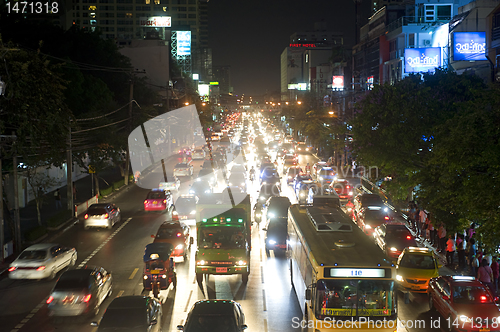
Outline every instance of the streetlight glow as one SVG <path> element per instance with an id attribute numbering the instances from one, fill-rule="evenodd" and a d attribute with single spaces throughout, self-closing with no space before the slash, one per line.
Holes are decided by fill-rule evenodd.
<path id="1" fill-rule="evenodd" d="M 334 111 L 329 111 L 328 113 L 331 115 L 335 114 L 334 113 Z"/>
<path id="2" fill-rule="evenodd" d="M 298 101 L 297 104 L 301 105 L 302 102 L 300 101 Z"/>
<path id="3" fill-rule="evenodd" d="M 189 104 L 189 102 L 185 102 L 185 105 L 188 106 Z"/>

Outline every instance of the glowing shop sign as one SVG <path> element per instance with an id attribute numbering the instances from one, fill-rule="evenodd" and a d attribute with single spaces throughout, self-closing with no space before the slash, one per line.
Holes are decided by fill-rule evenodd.
<path id="1" fill-rule="evenodd" d="M 178 56 L 189 55 L 191 54 L 191 31 L 177 31 L 177 54 Z"/>
<path id="2" fill-rule="evenodd" d="M 343 277 L 366 278 L 381 278 L 385 277 L 385 269 L 361 269 L 341 268 L 330 268 L 330 277 Z"/>
<path id="3" fill-rule="evenodd" d="M 405 73 L 425 72 L 434 71 L 434 69 L 441 66 L 441 48 L 437 47 L 433 47 L 429 48 L 417 48 L 405 49 Z"/>
<path id="4" fill-rule="evenodd" d="M 139 25 L 143 27 L 171 27 L 171 17 L 169 16 L 156 16 L 154 17 L 141 17 L 140 19 L 140 23 Z"/>
<path id="5" fill-rule="evenodd" d="M 454 32 L 454 53 L 453 57 L 454 61 L 476 61 L 487 60 L 485 53 L 486 39 L 485 32 Z"/>

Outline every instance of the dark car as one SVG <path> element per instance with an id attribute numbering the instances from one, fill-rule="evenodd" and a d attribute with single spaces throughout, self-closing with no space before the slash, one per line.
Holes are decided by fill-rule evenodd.
<path id="1" fill-rule="evenodd" d="M 337 179 L 337 175 L 332 167 L 323 167 L 320 171 L 316 173 L 316 177 L 318 182 L 323 186 L 329 186 Z"/>
<path id="2" fill-rule="evenodd" d="M 286 250 L 287 228 L 287 217 L 273 217 L 268 219 L 268 223 L 264 229 L 266 231 L 265 246 L 266 252 L 269 253 L 269 250 L 274 250 L 275 252 L 279 250 L 283 252 Z"/>
<path id="3" fill-rule="evenodd" d="M 268 170 L 272 170 L 276 172 L 277 171 L 276 166 L 274 163 L 269 162 L 265 162 L 265 163 L 260 164 L 259 169 L 259 174 L 262 174 L 263 171 Z"/>
<path id="4" fill-rule="evenodd" d="M 375 194 L 363 193 L 362 194 L 358 194 L 354 199 L 354 212 L 355 218 L 361 209 L 371 206 L 378 207 L 385 207 L 384 203 L 381 197 Z"/>
<path id="5" fill-rule="evenodd" d="M 369 206 L 361 209 L 358 213 L 355 220 L 357 224 L 367 235 L 372 236 L 375 228 L 383 224 L 391 221 L 393 219 L 389 215 L 387 211 L 383 208 L 375 206 Z"/>
<path id="6" fill-rule="evenodd" d="M 239 332 L 247 329 L 247 325 L 245 325 L 245 316 L 239 303 L 231 300 L 202 300 L 195 303 L 188 314 L 184 325 L 178 325 L 177 329 L 186 332 L 217 331 L 222 331 Z"/>
<path id="7" fill-rule="evenodd" d="M 183 195 L 178 198 L 175 202 L 173 212 L 172 211 L 173 216 L 177 216 L 179 220 L 191 219 L 195 219 L 196 209 L 197 198 L 193 195 Z"/>
<path id="8" fill-rule="evenodd" d="M 212 187 L 216 186 L 217 184 L 217 172 L 215 172 L 215 170 L 210 167 L 211 168 L 205 168 L 201 169 L 197 176 L 197 179 L 204 180 L 208 181 Z"/>
<path id="9" fill-rule="evenodd" d="M 192 241 L 190 238 L 190 227 L 184 223 L 178 221 L 166 222 L 161 225 L 160 226 L 156 234 L 150 236 L 154 238 L 154 243 L 171 243 L 174 249 L 171 255 L 174 259 L 174 261 L 180 261 L 175 258 L 182 258 L 182 261 L 186 261 L 189 248 Z"/>
<path id="10" fill-rule="evenodd" d="M 257 202 L 263 205 L 267 200 L 269 197 L 274 196 L 280 196 L 280 188 L 275 184 L 268 183 L 266 184 L 262 184 L 258 193 L 259 193 L 258 200 Z"/>
<path id="11" fill-rule="evenodd" d="M 88 266 L 78 269 L 65 271 L 59 278 L 46 302 L 49 310 L 49 316 L 76 316 L 88 314 L 88 315 L 95 316 L 104 300 L 112 293 L 113 278 L 111 274 L 101 267 L 93 267 Z"/>
<path id="12" fill-rule="evenodd" d="M 204 195 L 212 193 L 212 188 L 209 182 L 205 180 L 201 180 L 197 179 L 198 180 L 194 182 L 189 189 L 189 194 L 197 196 L 198 198 Z"/>
<path id="13" fill-rule="evenodd" d="M 405 248 L 410 247 L 418 247 L 415 239 L 406 225 L 397 223 L 391 223 L 389 224 L 384 224 L 374 229 L 373 236 L 375 241 L 378 246 L 385 252 L 387 256 L 393 259 L 398 258 Z"/>
<path id="14" fill-rule="evenodd" d="M 93 326 L 98 326 L 97 332 L 108 331 L 139 332 L 157 332 L 161 331 L 162 310 L 162 305 L 160 301 L 151 297 L 141 296 L 121 296 L 114 299 L 108 307 L 99 323 L 95 322 L 90 323 Z"/>
<path id="15" fill-rule="evenodd" d="M 491 331 L 498 331 L 498 327 L 493 328 L 497 322 L 500 312 L 499 308 L 495 302 L 495 298 L 487 286 L 470 276 L 441 276 L 436 278 L 432 278 L 429 283 L 428 293 L 429 297 L 429 307 L 430 311 L 438 311 L 444 319 L 444 322 L 450 322 L 450 330 L 467 331 Z"/>
<path id="16" fill-rule="evenodd" d="M 278 173 L 275 169 L 266 168 L 261 172 L 260 177 L 261 184 L 275 184 L 279 186 L 280 184 L 280 179 L 281 179 Z"/>
<path id="17" fill-rule="evenodd" d="M 263 212 L 262 217 L 262 221 L 267 222 L 269 219 L 279 217 L 288 217 L 288 208 L 290 207 L 291 203 L 288 197 L 284 196 L 272 196 L 266 201 Z"/>

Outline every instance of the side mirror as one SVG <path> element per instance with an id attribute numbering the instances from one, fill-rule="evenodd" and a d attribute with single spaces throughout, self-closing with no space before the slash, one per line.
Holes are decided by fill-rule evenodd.
<path id="1" fill-rule="evenodd" d="M 150 322 L 150 326 L 157 325 L 157 320 L 153 320 Z"/>
<path id="2" fill-rule="evenodd" d="M 306 300 L 311 300 L 311 291 L 310 289 L 306 289 L 306 293 L 305 294 Z"/>
<path id="3" fill-rule="evenodd" d="M 91 322 L 90 325 L 94 327 L 98 327 L 98 323 L 95 321 Z"/>
<path id="4" fill-rule="evenodd" d="M 183 325 L 178 325 L 177 328 L 177 330 L 183 331 Z"/>
<path id="5" fill-rule="evenodd" d="M 190 244 L 191 246 L 194 242 L 194 238 L 192 236 L 190 239 Z"/>
<path id="6" fill-rule="evenodd" d="M 245 324 L 241 325 L 241 330 L 245 330 L 249 327 Z"/>
<path id="7" fill-rule="evenodd" d="M 446 295 L 442 296 L 442 299 L 446 301 L 449 301 L 450 299 L 450 297 Z"/>

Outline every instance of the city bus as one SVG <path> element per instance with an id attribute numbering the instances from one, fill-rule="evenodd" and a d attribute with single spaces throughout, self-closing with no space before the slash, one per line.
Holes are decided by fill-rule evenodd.
<path id="1" fill-rule="evenodd" d="M 293 205 L 289 208 L 287 228 L 288 234 L 287 253 L 290 260 L 291 281 L 304 317 L 295 317 L 292 326 L 307 331 L 364 331 L 373 330 L 393 332 L 397 330 L 397 297 L 395 285 L 395 268 L 382 251 L 357 227 L 350 220 L 340 208 L 311 206 L 306 208 Z"/>

